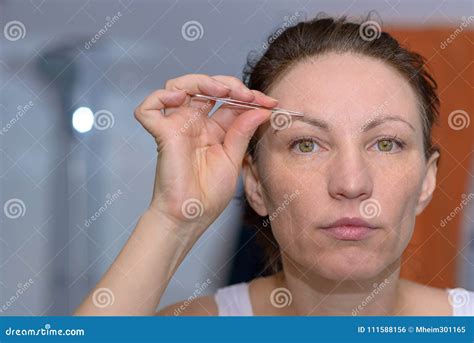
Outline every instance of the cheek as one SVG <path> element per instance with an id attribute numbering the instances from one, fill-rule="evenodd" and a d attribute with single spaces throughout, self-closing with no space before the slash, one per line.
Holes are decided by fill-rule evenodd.
<path id="1" fill-rule="evenodd" d="M 401 256 L 412 237 L 415 225 L 416 213 L 416 209 L 421 191 L 424 173 L 424 160 L 415 156 L 412 158 L 405 159 L 405 163 L 393 163 L 389 166 L 380 165 L 375 170 L 373 176 L 374 185 L 373 196 L 380 204 L 380 213 L 379 218 L 382 224 L 386 229 L 385 241 L 381 244 L 377 254 L 386 256 L 385 260 L 393 260 Z"/>
<path id="2" fill-rule="evenodd" d="M 295 166 L 285 164 L 281 161 L 267 160 L 266 164 L 262 163 L 263 169 L 260 174 L 264 191 L 264 198 L 273 233 L 281 248 L 293 254 L 302 254 L 309 258 L 307 255 L 315 252 L 314 247 L 323 247 L 314 238 L 315 223 L 324 218 L 332 203 L 328 202 L 327 186 L 323 175 L 308 164 Z"/>
<path id="3" fill-rule="evenodd" d="M 281 247 L 290 244 L 300 236 L 300 232 L 310 223 L 311 218 L 317 217 L 317 213 L 312 210 L 316 205 L 316 195 L 319 191 L 311 186 L 313 181 L 307 179 L 307 174 L 298 173 L 293 169 L 276 161 L 265 160 L 258 166 L 262 167 L 259 173 L 263 190 L 264 201 L 274 235 Z M 318 180 L 314 180 L 315 185 Z"/>
<path id="4" fill-rule="evenodd" d="M 416 206 L 418 202 L 423 182 L 424 170 L 424 162 L 418 157 L 414 156 L 414 158 L 405 160 L 405 163 L 393 163 L 389 165 L 380 165 L 374 169 L 373 184 L 374 184 L 373 197 L 378 200 L 381 204 L 382 218 L 386 220 L 387 224 L 394 225 L 415 216 Z"/>
<path id="5" fill-rule="evenodd" d="M 324 179 L 323 175 L 313 168 L 310 163 L 301 166 L 289 165 L 280 160 L 274 160 L 268 159 L 266 162 L 262 163 L 263 169 L 258 173 L 262 176 L 261 181 L 264 191 L 264 200 L 269 214 L 275 211 L 281 210 L 282 204 L 290 202 L 285 209 L 285 221 L 292 221 L 300 227 L 305 227 L 310 218 L 318 218 L 319 209 L 323 207 L 325 203 L 323 195 L 327 192 L 326 183 L 321 181 Z"/>

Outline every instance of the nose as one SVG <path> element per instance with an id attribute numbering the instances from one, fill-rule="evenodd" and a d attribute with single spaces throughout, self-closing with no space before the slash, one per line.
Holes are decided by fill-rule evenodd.
<path id="1" fill-rule="evenodd" d="M 339 200 L 352 199 L 366 200 L 372 196 L 373 186 L 373 181 L 370 167 L 363 155 L 355 149 L 348 149 L 343 151 L 338 151 L 329 168 L 328 173 L 329 180 L 328 185 L 328 190 L 332 198 Z"/>

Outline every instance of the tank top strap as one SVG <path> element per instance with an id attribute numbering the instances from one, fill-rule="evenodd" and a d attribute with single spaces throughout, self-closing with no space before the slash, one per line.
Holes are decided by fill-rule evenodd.
<path id="1" fill-rule="evenodd" d="M 463 288 L 455 288 L 453 289 L 447 288 L 448 296 L 449 303 L 451 304 L 453 311 L 453 316 L 474 316 L 474 292 L 468 291 Z"/>
<path id="2" fill-rule="evenodd" d="M 250 299 L 248 283 L 242 282 L 243 283 L 236 284 L 218 289 L 214 296 L 217 305 L 218 311 L 218 316 L 253 316 L 253 313 Z"/>

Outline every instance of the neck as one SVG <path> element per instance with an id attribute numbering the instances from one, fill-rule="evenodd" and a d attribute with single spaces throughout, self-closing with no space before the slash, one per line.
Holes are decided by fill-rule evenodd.
<path id="1" fill-rule="evenodd" d="M 354 280 L 350 279 L 338 280 L 327 279 L 314 272 L 310 272 L 303 274 L 297 271 L 304 269 L 295 266 L 294 261 L 288 262 L 283 256 L 283 270 L 275 275 L 279 287 L 285 287 L 290 291 L 292 300 L 288 306 L 282 309 L 285 315 L 311 315 L 316 316 L 347 315 L 351 316 L 360 315 L 397 315 L 402 308 L 402 302 L 400 288 L 400 259 L 398 259 L 373 278 L 361 280 Z"/>

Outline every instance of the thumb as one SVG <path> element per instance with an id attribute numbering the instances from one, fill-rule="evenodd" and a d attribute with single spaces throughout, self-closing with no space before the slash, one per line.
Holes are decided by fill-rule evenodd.
<path id="1" fill-rule="evenodd" d="M 257 110 L 250 110 L 240 114 L 227 131 L 224 140 L 223 146 L 224 150 L 235 165 L 239 170 L 250 140 L 257 129 L 262 123 L 270 117 L 272 112 L 268 110 L 259 109 Z"/>

